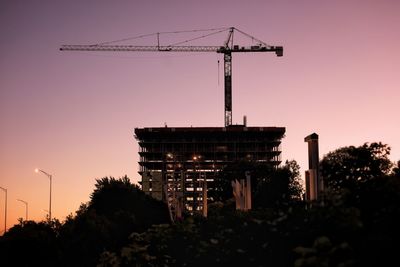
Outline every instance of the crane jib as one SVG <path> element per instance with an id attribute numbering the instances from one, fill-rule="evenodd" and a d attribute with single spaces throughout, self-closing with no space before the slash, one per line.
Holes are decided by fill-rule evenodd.
<path id="1" fill-rule="evenodd" d="M 121 45 L 62 45 L 60 49 L 62 51 L 101 51 L 105 52 L 110 51 L 117 51 L 126 52 L 130 51 L 145 52 L 212 52 L 223 53 L 246 52 L 275 52 L 277 56 L 283 56 L 283 47 L 279 46 L 272 46 L 268 47 L 264 46 L 255 46 L 247 47 L 234 45 L 232 48 L 228 48 L 221 46 L 143 46 Z"/>

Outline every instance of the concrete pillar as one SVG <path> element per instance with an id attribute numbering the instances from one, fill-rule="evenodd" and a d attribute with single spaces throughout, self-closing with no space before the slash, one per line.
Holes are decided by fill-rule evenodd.
<path id="1" fill-rule="evenodd" d="M 236 178 L 233 182 L 232 180 L 231 183 L 233 190 L 233 194 L 235 199 L 236 205 L 236 210 L 245 210 L 243 211 L 251 210 L 252 206 L 251 197 L 251 179 L 250 175 L 247 171 L 246 174 L 246 180 L 241 178 L 239 182 Z"/>
<path id="2" fill-rule="evenodd" d="M 319 199 L 320 194 L 323 189 L 323 183 L 319 173 L 319 158 L 318 135 L 314 133 L 304 138 L 304 141 L 308 143 L 308 152 L 309 166 L 309 170 L 307 170 L 305 174 L 306 182 L 306 200 L 311 201 Z"/>
<path id="3" fill-rule="evenodd" d="M 246 182 L 245 199 L 245 210 L 251 210 L 252 206 L 251 191 L 251 178 L 249 170 L 248 172 L 247 170 L 245 174 L 246 178 Z"/>
<path id="4" fill-rule="evenodd" d="M 206 173 L 205 173 L 203 182 L 202 183 L 203 203 L 203 208 L 202 212 L 204 217 L 207 217 L 208 215 L 208 205 L 207 186 Z"/>

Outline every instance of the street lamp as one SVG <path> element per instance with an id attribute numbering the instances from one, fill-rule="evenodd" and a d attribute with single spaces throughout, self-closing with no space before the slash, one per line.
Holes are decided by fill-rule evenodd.
<path id="1" fill-rule="evenodd" d="M 0 189 L 2 189 L 5 193 L 5 217 L 4 230 L 4 234 L 5 234 L 7 229 L 6 225 L 7 221 L 7 190 L 6 188 L 0 187 Z"/>
<path id="2" fill-rule="evenodd" d="M 28 202 L 25 201 L 20 199 L 17 199 L 17 201 L 19 201 L 25 204 L 26 213 L 26 217 L 25 221 L 28 221 Z"/>
<path id="3" fill-rule="evenodd" d="M 44 174 L 49 178 L 50 184 L 50 190 L 49 207 L 49 221 L 51 221 L 51 208 L 52 192 L 52 175 L 40 169 L 35 169 L 35 172 L 38 173 L 40 172 Z"/>

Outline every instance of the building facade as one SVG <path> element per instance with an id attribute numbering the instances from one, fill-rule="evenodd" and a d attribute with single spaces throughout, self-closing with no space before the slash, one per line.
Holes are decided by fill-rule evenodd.
<path id="1" fill-rule="evenodd" d="M 191 212 L 196 211 L 201 211 L 206 202 L 207 188 L 212 188 L 215 175 L 229 164 L 241 160 L 251 160 L 259 163 L 263 162 L 278 166 L 281 162 L 281 152 L 280 145 L 285 133 L 285 127 L 247 127 L 243 125 L 233 125 L 226 127 L 185 127 L 173 128 L 169 127 L 151 128 L 135 128 L 135 136 L 139 145 L 139 172 L 142 178 L 141 183 L 144 192 L 159 200 L 163 200 L 175 207 L 180 206 L 182 210 Z M 172 200 L 180 202 L 171 204 Z"/>

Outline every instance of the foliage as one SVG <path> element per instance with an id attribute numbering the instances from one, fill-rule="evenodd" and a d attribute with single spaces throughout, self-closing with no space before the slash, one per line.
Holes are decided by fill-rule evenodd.
<path id="1" fill-rule="evenodd" d="M 283 213 L 277 214 L 276 218 L 271 210 L 262 215 L 255 213 L 244 213 L 231 211 L 229 212 L 214 212 L 215 216 L 210 216 L 207 220 L 197 217 L 192 217 L 174 225 L 163 225 L 155 226 L 144 233 L 131 235 L 130 243 L 119 252 L 114 254 L 104 253 L 99 266 L 110 266 L 112 262 L 117 262 L 123 266 L 130 266 L 134 264 L 138 266 L 238 266 L 286 266 L 293 258 L 294 253 L 290 252 L 290 243 L 285 235 L 284 227 L 277 228 L 278 223 L 287 220 L 287 215 Z"/>
<path id="2" fill-rule="evenodd" d="M 229 165 L 220 173 L 215 182 L 215 189 L 210 190 L 210 195 L 214 200 L 223 202 L 233 197 L 231 182 L 236 179 L 245 179 L 246 175 L 246 172 L 250 174 L 251 180 L 252 195 L 254 200 L 253 205 L 255 208 L 276 206 L 285 203 L 289 203 L 295 200 L 300 200 L 302 193 L 302 188 L 300 181 L 299 165 L 294 161 L 286 161 L 284 165 L 279 167 L 275 167 L 269 164 L 252 162 L 250 161 L 240 161 L 233 164 Z"/>
<path id="3" fill-rule="evenodd" d="M 142 232 L 154 224 L 164 223 L 168 222 L 168 212 L 165 204 L 146 195 L 137 186 L 132 184 L 127 176 L 118 179 L 111 177 L 106 177 L 96 180 L 95 189 L 91 195 L 90 200 L 87 204 L 82 204 L 77 212 L 75 217 L 69 216 L 65 222 L 60 235 L 60 240 L 62 240 L 63 259 L 64 265 L 74 265 L 78 259 L 84 266 L 93 266 L 97 262 L 99 254 L 105 250 L 114 250 L 119 248 L 127 242 L 129 234 L 133 232 Z"/>
<path id="4" fill-rule="evenodd" d="M 272 169 L 272 166 L 266 164 L 260 165 L 250 161 L 238 161 L 228 165 L 220 172 L 218 174 L 214 182 L 214 187 L 209 189 L 208 195 L 215 201 L 225 202 L 227 200 L 233 198 L 231 182 L 237 179 L 246 179 L 246 172 L 249 172 L 251 175 L 251 184 L 254 185 L 258 178 L 254 171 L 266 173 L 270 173 Z M 252 194 L 254 191 L 255 186 L 252 186 Z"/>
<path id="5" fill-rule="evenodd" d="M 351 191 L 357 190 L 359 185 L 365 182 L 378 177 L 382 177 L 389 174 L 392 166 L 392 164 L 388 157 L 390 153 L 390 148 L 388 145 L 380 143 L 365 143 L 364 145 L 357 147 L 352 146 L 340 148 L 327 154 L 321 161 L 321 173 L 324 179 L 325 185 L 329 187 L 332 190 L 336 190 L 347 189 Z"/>
<path id="6" fill-rule="evenodd" d="M 60 224 L 58 220 L 37 222 L 31 221 L 24 221 L 20 219 L 18 224 L 9 229 L 0 239 L 0 250 L 1 266 L 52 266 L 58 260 L 59 254 L 57 237 Z"/>
<path id="7" fill-rule="evenodd" d="M 365 184 L 364 192 L 360 194 L 361 200 L 350 207 L 347 200 L 348 194 L 332 191 L 327 194 L 324 203 L 316 203 L 311 207 L 296 205 L 260 209 L 248 212 L 237 212 L 220 203 L 211 205 L 208 219 L 192 217 L 173 225 L 162 225 L 154 226 L 145 232 L 131 234 L 129 243 L 120 250 L 112 252 L 108 251 L 102 254 L 99 266 L 133 266 L 281 266 L 388 266 L 390 261 L 396 260 L 400 235 L 399 222 L 400 208 L 397 204 L 400 200 L 400 181 L 397 177 L 389 176 L 384 179 L 373 179 Z M 372 200 L 368 198 L 366 194 L 373 194 Z M 386 199 L 381 197 L 387 195 Z"/>
<path id="8" fill-rule="evenodd" d="M 332 244 L 330 239 L 325 236 L 321 236 L 316 238 L 311 248 L 299 246 L 294 249 L 295 252 L 301 256 L 295 261 L 294 266 L 297 267 L 306 267 L 329 266 L 338 266 L 349 267 L 356 266 L 356 262 L 354 258 L 354 253 L 352 248 L 347 242 L 343 242 L 337 245 Z"/>
<path id="9" fill-rule="evenodd" d="M 133 225 L 136 232 L 141 232 L 147 229 L 153 224 L 168 223 L 168 211 L 165 204 L 152 198 L 145 194 L 138 186 L 131 184 L 128 177 L 126 176 L 119 179 L 105 177 L 101 179 L 97 179 L 94 192 L 91 195 L 91 200 L 88 205 L 88 210 L 95 210 L 97 215 L 101 215 L 112 221 L 119 221 L 119 228 L 121 227 L 124 221 Z"/>
<path id="10" fill-rule="evenodd" d="M 254 201 L 255 207 L 269 207 L 283 205 L 288 205 L 300 200 L 303 190 L 300 181 L 300 167 L 295 160 L 291 161 L 286 161 L 284 165 L 276 169 L 272 169 L 270 173 L 265 175 L 262 179 L 258 181 L 256 189 L 254 196 Z"/>
<path id="11" fill-rule="evenodd" d="M 400 178 L 400 160 L 398 160 L 396 165 L 393 169 L 393 176 Z"/>

